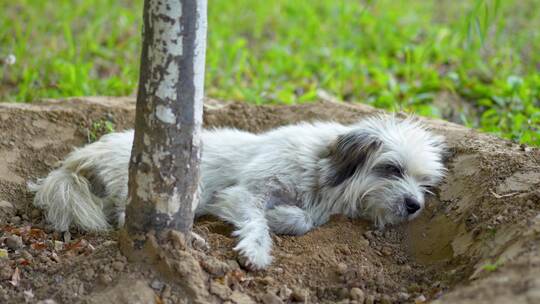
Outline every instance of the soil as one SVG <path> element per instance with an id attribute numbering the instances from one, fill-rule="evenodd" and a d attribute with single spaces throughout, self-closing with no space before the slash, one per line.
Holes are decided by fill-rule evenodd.
<path id="1" fill-rule="evenodd" d="M 373 228 L 368 222 L 336 216 L 327 224 L 300 237 L 274 236 L 273 263 L 267 270 L 254 272 L 242 268 L 237 261 L 230 226 L 211 217 L 199 218 L 193 230 L 206 239 L 210 248 L 178 249 L 176 258 L 190 265 L 178 264 L 170 277 L 145 264 L 128 262 L 118 249 L 118 232 L 90 234 L 77 231 L 61 234 L 48 229 L 40 210 L 31 207 L 32 195 L 26 191 L 25 182 L 46 175 L 66 154 L 106 131 L 105 121 L 120 130 L 133 126 L 134 100 L 130 98 L 95 98 L 47 100 L 34 104 L 0 104 L 0 272 L 0 303 L 183 303 L 198 302 L 182 286 L 183 282 L 199 282 L 208 301 L 235 303 L 424 303 L 540 303 L 540 153 L 538 149 L 519 145 L 457 125 L 435 120 L 425 120 L 433 130 L 446 136 L 449 148 L 446 162 L 449 169 L 448 177 L 428 200 L 426 211 L 415 221 L 380 231 Z M 290 106 L 258 106 L 236 103 L 224 103 L 208 100 L 205 105 L 205 126 L 231 126 L 256 132 L 282 125 L 307 120 L 332 120 L 348 123 L 377 112 L 369 106 L 325 102 Z"/>

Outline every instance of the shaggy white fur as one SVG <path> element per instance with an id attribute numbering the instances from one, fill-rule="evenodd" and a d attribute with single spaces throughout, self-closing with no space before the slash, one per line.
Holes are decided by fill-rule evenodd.
<path id="1" fill-rule="evenodd" d="M 349 126 L 336 123 L 317 122 L 285 126 L 258 135 L 234 129 L 221 129 L 205 130 L 202 135 L 203 147 L 200 185 L 202 190 L 200 203 L 195 215 L 212 214 L 234 225 L 236 229 L 233 235 L 239 239 L 235 248 L 253 268 L 264 268 L 271 263 L 271 231 L 276 233 L 300 235 L 324 223 L 334 214 L 371 219 L 379 228 L 417 217 L 424 206 L 424 194 L 441 180 L 445 172 L 442 160 L 444 149 L 444 138 L 430 132 L 415 119 L 402 120 L 389 116 L 375 116 Z M 107 230 L 114 224 L 121 226 L 124 222 L 124 210 L 127 203 L 128 168 L 133 138 L 133 131 L 104 135 L 100 140 L 72 152 L 64 161 L 61 167 L 29 186 L 36 193 L 34 204 L 45 209 L 47 219 L 57 230 L 65 231 L 72 225 L 91 231 Z"/>

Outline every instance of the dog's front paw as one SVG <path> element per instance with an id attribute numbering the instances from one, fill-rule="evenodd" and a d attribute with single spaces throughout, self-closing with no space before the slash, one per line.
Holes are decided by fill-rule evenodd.
<path id="1" fill-rule="evenodd" d="M 267 268 L 271 264 L 272 260 L 272 256 L 270 254 L 271 249 L 271 245 L 264 244 L 261 247 L 262 242 L 252 242 L 248 239 L 242 239 L 237 245 L 234 249 L 239 254 L 238 261 L 241 265 L 250 270 L 259 270 Z"/>

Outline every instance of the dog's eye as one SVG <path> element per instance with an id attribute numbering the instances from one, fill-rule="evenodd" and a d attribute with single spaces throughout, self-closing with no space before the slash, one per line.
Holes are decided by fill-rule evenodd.
<path id="1" fill-rule="evenodd" d="M 375 170 L 381 173 L 382 175 L 392 177 L 402 177 L 403 175 L 403 169 L 399 166 L 398 166 L 391 164 L 385 164 L 387 165 L 382 165 L 375 168 Z"/>
<path id="2" fill-rule="evenodd" d="M 430 177 L 426 176 L 423 176 L 419 178 L 419 180 L 420 184 L 426 187 L 427 187 L 431 186 L 432 182 Z"/>

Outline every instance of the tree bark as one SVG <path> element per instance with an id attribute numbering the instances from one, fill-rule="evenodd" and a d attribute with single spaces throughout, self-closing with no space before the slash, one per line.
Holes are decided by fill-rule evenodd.
<path id="1" fill-rule="evenodd" d="M 199 201 L 198 185 L 201 142 L 200 135 L 202 123 L 204 73 L 206 38 L 206 0 L 145 0 L 144 7 L 143 41 L 138 94 L 137 97 L 134 141 L 129 170 L 129 204 L 126 211 L 126 228 L 129 235 L 141 235 L 151 231 L 158 232 L 170 229 L 178 230 L 188 235 L 192 227 L 194 211 Z"/>

